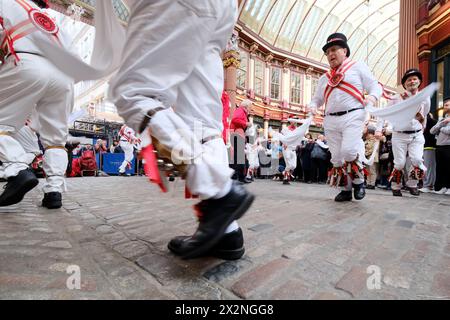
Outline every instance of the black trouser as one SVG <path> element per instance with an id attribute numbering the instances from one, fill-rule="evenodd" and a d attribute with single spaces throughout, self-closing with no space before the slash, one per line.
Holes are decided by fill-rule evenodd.
<path id="1" fill-rule="evenodd" d="M 245 139 L 237 133 L 233 133 L 230 137 L 233 150 L 233 156 L 231 160 L 230 167 L 235 170 L 237 177 L 241 181 L 245 179 Z"/>
<path id="2" fill-rule="evenodd" d="M 447 188 L 450 189 L 450 145 L 444 146 L 436 146 L 436 175 L 435 190 L 438 191 L 443 188 Z"/>
<path id="3" fill-rule="evenodd" d="M 312 173 L 311 180 L 314 182 L 326 182 L 327 180 L 327 161 L 321 159 L 315 158 L 313 159 L 312 160 Z"/>

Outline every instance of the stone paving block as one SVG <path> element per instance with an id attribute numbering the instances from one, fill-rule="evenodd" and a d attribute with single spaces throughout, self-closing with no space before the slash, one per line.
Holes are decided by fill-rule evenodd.
<path id="1" fill-rule="evenodd" d="M 114 233 L 116 230 L 112 226 L 103 224 L 105 225 L 102 225 L 98 226 L 94 229 L 99 233 L 101 234 Z"/>
<path id="2" fill-rule="evenodd" d="M 339 300 L 341 299 L 337 294 L 330 292 L 319 292 L 310 299 L 315 300 Z"/>
<path id="3" fill-rule="evenodd" d="M 33 246 L 43 241 L 41 240 L 4 240 L 0 241 L 0 246 Z"/>
<path id="4" fill-rule="evenodd" d="M 445 228 L 443 226 L 439 225 L 428 224 L 422 223 L 420 223 L 416 226 L 417 230 L 425 231 L 438 234 L 441 234 L 445 232 Z"/>
<path id="5" fill-rule="evenodd" d="M 413 249 L 408 251 L 401 257 L 401 261 L 413 264 L 417 264 L 423 261 L 425 257 L 425 254 L 419 251 Z"/>
<path id="6" fill-rule="evenodd" d="M 49 279 L 48 277 L 36 274 L 17 274 L 7 273 L 9 274 L 2 273 L 0 276 L 0 291 L 7 291 L 12 289 L 16 290 L 25 289 L 36 289 L 43 288 L 48 283 Z"/>
<path id="7" fill-rule="evenodd" d="M 206 271 L 203 275 L 207 280 L 215 282 L 220 282 L 228 279 L 236 275 L 243 270 L 250 267 L 252 264 L 252 262 L 245 258 L 235 261 L 226 261 Z"/>
<path id="8" fill-rule="evenodd" d="M 343 235 L 341 232 L 330 231 L 324 232 L 318 234 L 308 241 L 315 244 L 320 245 L 332 244 L 339 240 Z"/>
<path id="9" fill-rule="evenodd" d="M 237 295 L 242 298 L 248 298 L 258 289 L 262 287 L 267 284 L 273 279 L 282 274 L 293 264 L 287 259 L 280 258 L 269 262 L 250 271 L 244 274 L 232 285 L 231 290 Z"/>
<path id="10" fill-rule="evenodd" d="M 406 220 L 400 220 L 398 221 L 397 221 L 395 225 L 401 227 L 405 228 L 410 229 L 415 225 L 415 222 Z"/>
<path id="11" fill-rule="evenodd" d="M 353 298 L 357 296 L 364 290 L 366 290 L 367 286 L 367 280 L 370 275 L 366 273 L 367 269 L 363 267 L 358 266 L 354 267 L 347 273 L 336 283 L 335 288 L 347 292 Z"/>
<path id="12" fill-rule="evenodd" d="M 273 225 L 271 224 L 260 224 L 253 226 L 247 229 L 255 232 L 258 232 L 272 228 L 273 228 Z"/>
<path id="13" fill-rule="evenodd" d="M 67 283 L 68 277 L 71 276 L 67 274 L 66 276 L 62 274 L 55 274 L 53 278 L 45 287 L 45 289 L 64 289 L 69 290 Z M 75 289 L 85 292 L 94 292 L 98 290 L 97 284 L 97 280 L 95 278 L 91 277 L 82 276 L 80 280 L 80 289 Z"/>
<path id="14" fill-rule="evenodd" d="M 51 248 L 64 249 L 71 249 L 72 247 L 72 245 L 67 241 L 53 241 L 49 242 L 42 244 L 42 246 Z"/>
<path id="15" fill-rule="evenodd" d="M 355 253 L 355 250 L 351 249 L 340 249 L 330 253 L 326 258 L 326 261 L 333 264 L 337 266 L 342 266 L 345 262 L 349 260 L 351 256 Z"/>
<path id="16" fill-rule="evenodd" d="M 124 257 L 128 259 L 131 259 L 139 257 L 145 254 L 149 251 L 149 248 L 145 245 L 137 241 L 133 241 L 135 242 L 127 242 L 117 245 L 116 245 L 112 248 Z"/>
<path id="17" fill-rule="evenodd" d="M 152 289 L 145 289 L 140 291 L 136 291 L 130 294 L 125 296 L 125 299 L 132 300 L 172 300 L 176 299 L 176 297 L 168 294 L 169 293 L 162 292 L 154 288 L 150 288 Z"/>
<path id="18" fill-rule="evenodd" d="M 434 297 L 437 298 L 450 299 L 450 273 L 448 272 L 446 273 L 439 273 L 434 276 L 433 281 L 432 289 L 436 296 Z"/>
<path id="19" fill-rule="evenodd" d="M 284 251 L 282 256 L 287 258 L 290 259 L 299 260 L 304 258 L 314 251 L 316 249 L 320 246 L 319 245 L 310 243 L 300 243 L 299 245 L 293 248 L 289 248 L 288 247 L 286 251 Z"/>
<path id="20" fill-rule="evenodd" d="M 396 288 L 406 289 L 410 289 L 411 283 L 413 280 L 413 276 L 415 272 L 412 268 L 408 268 L 404 266 L 392 266 L 387 268 L 381 269 L 381 273 L 383 277 L 383 284 Z"/>
<path id="21" fill-rule="evenodd" d="M 136 264 L 140 266 L 154 277 L 161 283 L 169 283 L 173 281 L 179 281 L 189 274 L 188 269 L 181 266 L 168 257 L 156 254 L 148 254 L 141 257 L 136 260 Z"/>
<path id="22" fill-rule="evenodd" d="M 189 300 L 221 300 L 223 295 L 222 294 L 222 290 L 214 284 L 200 278 L 187 276 L 172 284 L 176 289 L 174 292 L 178 299 Z"/>
<path id="23" fill-rule="evenodd" d="M 307 300 L 313 289 L 308 286 L 302 281 L 294 279 L 290 279 L 278 287 L 268 293 L 268 298 L 272 300 Z"/>

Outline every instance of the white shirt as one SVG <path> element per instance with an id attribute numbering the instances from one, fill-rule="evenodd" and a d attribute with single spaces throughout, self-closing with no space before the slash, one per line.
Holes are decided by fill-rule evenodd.
<path id="1" fill-rule="evenodd" d="M 349 83 L 358 89 L 363 94 L 365 90 L 370 95 L 378 99 L 382 96 L 382 88 L 366 64 L 362 62 L 356 62 L 345 74 L 344 81 Z M 335 88 L 330 94 L 326 108 L 325 113 L 332 113 L 350 110 L 355 108 L 362 107 L 361 103 L 355 98 L 349 94 L 337 88 Z M 317 89 L 313 98 L 309 105 L 310 108 L 316 109 L 325 104 L 325 92 L 328 83 L 328 79 L 325 74 L 319 79 L 319 80 Z"/>
<path id="2" fill-rule="evenodd" d="M 130 142 L 128 143 L 134 144 L 137 139 L 135 135 L 135 131 L 131 128 L 127 126 L 125 126 L 119 133 L 119 134 L 121 138 L 120 140 L 123 141 Z"/>
<path id="3" fill-rule="evenodd" d="M 22 22 L 29 19 L 28 12 L 14 0 L 0 0 L 0 16 L 3 20 L 4 27 L 8 30 Z M 50 36 L 39 30 L 15 41 L 13 46 L 15 51 L 21 51 L 35 53 L 42 53 L 33 42 L 33 38 L 38 37 L 43 37 L 47 38 Z M 67 48 L 67 37 L 60 28 L 57 34 L 60 41 L 64 48 Z M 45 13 L 45 10 L 41 10 L 33 1 L 26 0 L 27 4 L 39 11 Z M 3 42 L 4 32 L 0 25 L 0 43 Z"/>

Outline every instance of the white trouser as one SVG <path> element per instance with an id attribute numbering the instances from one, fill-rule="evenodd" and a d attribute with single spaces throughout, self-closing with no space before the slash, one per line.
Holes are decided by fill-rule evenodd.
<path id="1" fill-rule="evenodd" d="M 351 162 L 365 156 L 365 147 L 364 142 L 362 139 L 364 124 L 366 117 L 366 110 L 357 110 L 341 116 L 326 116 L 323 123 L 328 144 L 332 156 L 331 161 L 334 167 L 339 167 L 343 166 L 345 162 Z M 352 181 L 348 175 L 347 184 L 343 189 L 346 190 L 351 190 L 353 183 L 357 185 L 365 182 L 363 178 L 357 178 Z"/>
<path id="2" fill-rule="evenodd" d="M 283 147 L 283 155 L 286 165 L 285 171 L 288 172 L 294 171 L 297 165 L 297 156 L 295 150 L 293 150 L 289 148 L 285 149 Z"/>
<path id="3" fill-rule="evenodd" d="M 26 169 L 29 163 L 29 157 L 23 147 L 13 136 L 23 127 L 35 107 L 36 117 L 34 127 L 40 134 L 41 142 L 46 150 L 44 158 L 44 167 L 47 177 L 47 182 L 43 187 L 44 192 L 62 192 L 64 188 L 64 176 L 67 166 L 67 153 L 62 149 L 57 149 L 65 146 L 68 131 L 67 120 L 73 104 L 73 81 L 59 71 L 46 59 L 37 55 L 23 54 L 18 53 L 21 60 L 15 67 L 12 57 L 8 59 L 5 65 L 0 67 L 0 161 L 4 162 L 0 170 L 0 174 L 5 178 L 16 176 L 20 171 Z"/>
<path id="4" fill-rule="evenodd" d="M 180 0 L 175 1 L 157 0 L 135 0 L 131 5 L 131 14 L 128 26 L 126 45 L 121 68 L 111 83 L 111 94 L 120 114 L 129 126 L 137 131 L 149 110 L 161 107 L 168 109 L 174 106 L 175 112 L 158 111 L 150 123 L 151 134 L 170 148 L 182 148 L 183 153 L 202 160 L 191 165 L 187 178 L 187 184 L 193 194 L 197 194 L 203 199 L 214 197 L 230 186 L 232 171 L 228 166 L 227 151 L 224 143 L 219 141 L 200 144 L 201 139 L 222 134 L 222 109 L 221 96 L 224 84 L 223 65 L 220 55 L 232 33 L 237 15 L 237 4 L 235 0 L 200 0 L 196 1 Z M 179 129 L 185 130 L 184 134 L 189 140 L 196 139 L 196 141 L 181 146 Z"/>
<path id="5" fill-rule="evenodd" d="M 257 151 L 250 151 L 248 155 L 249 168 L 253 170 L 257 170 L 260 166 L 259 160 L 259 156 Z"/>
<path id="6" fill-rule="evenodd" d="M 128 165 L 131 164 L 134 157 L 134 146 L 128 142 L 126 141 L 120 141 L 120 146 L 124 152 L 124 160 L 119 169 L 120 174 L 121 173 L 125 173 L 126 170 Z"/>
<path id="7" fill-rule="evenodd" d="M 394 158 L 394 168 L 400 171 L 405 168 L 407 155 L 411 161 L 412 167 L 418 167 L 426 172 L 426 168 L 424 165 L 423 156 L 423 152 L 425 141 L 424 137 L 422 132 L 411 134 L 407 134 L 403 133 L 393 132 L 392 143 L 393 152 Z M 406 185 L 411 188 L 416 188 L 419 180 L 413 179 L 408 178 Z M 401 189 L 401 186 L 394 182 L 392 182 L 392 189 L 397 190 Z M 412 168 L 408 169 L 405 171 L 409 173 Z"/>
<path id="8" fill-rule="evenodd" d="M 35 158 L 37 156 L 41 154 L 41 151 L 39 147 L 38 138 L 35 132 L 28 126 L 24 126 L 17 132 L 11 136 L 20 143 L 28 157 L 28 163 L 31 164 Z"/>

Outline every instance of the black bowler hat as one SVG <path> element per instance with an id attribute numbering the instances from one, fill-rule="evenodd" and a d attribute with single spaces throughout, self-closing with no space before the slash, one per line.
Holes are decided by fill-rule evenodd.
<path id="1" fill-rule="evenodd" d="M 327 42 L 325 46 L 322 48 L 325 53 L 327 49 L 335 45 L 337 45 L 343 48 L 346 48 L 347 50 L 347 57 L 351 56 L 350 55 L 350 49 L 347 43 L 347 39 L 345 35 L 341 33 L 334 33 L 327 38 Z"/>
<path id="2" fill-rule="evenodd" d="M 445 97 L 444 97 L 443 101 L 444 103 L 448 101 L 450 101 L 450 95 L 449 95 Z"/>
<path id="3" fill-rule="evenodd" d="M 39 7 L 44 8 L 49 8 L 49 5 L 48 0 L 34 0 L 34 1 Z"/>
<path id="4" fill-rule="evenodd" d="M 423 78 L 422 74 L 418 69 L 414 68 L 413 68 L 406 71 L 402 78 L 402 86 L 406 89 L 405 87 L 405 83 L 408 78 L 412 76 L 417 76 L 422 84 Z"/>

